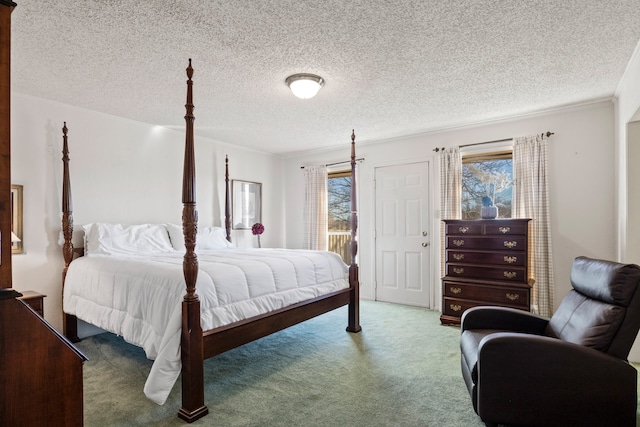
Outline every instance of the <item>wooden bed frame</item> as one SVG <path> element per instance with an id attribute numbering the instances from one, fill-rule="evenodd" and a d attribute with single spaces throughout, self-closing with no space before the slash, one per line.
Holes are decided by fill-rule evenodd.
<path id="1" fill-rule="evenodd" d="M 357 253 L 357 229 L 355 132 L 351 136 L 351 264 L 349 268 L 349 288 L 289 306 L 261 315 L 203 332 L 200 321 L 200 302 L 195 290 L 198 271 L 198 259 L 195 251 L 197 228 L 197 217 L 196 202 L 193 97 L 193 71 L 190 58 L 187 73 L 186 131 L 182 196 L 183 209 L 182 220 L 186 251 L 183 263 L 186 291 L 182 305 L 182 334 L 181 339 L 182 375 L 182 405 L 177 416 L 188 422 L 192 422 L 207 414 L 208 410 L 204 403 L 204 380 L 203 363 L 206 359 L 348 304 L 348 332 L 359 332 L 361 328 L 359 321 L 359 289 L 358 266 L 355 260 Z M 67 271 L 75 255 L 82 255 L 82 249 L 75 249 L 72 242 L 73 226 L 73 213 L 69 172 L 69 163 L 66 121 L 63 130 L 63 144 L 62 229 L 64 238 L 63 253 L 65 264 L 63 272 L 63 287 Z M 231 241 L 230 198 L 228 162 L 225 158 L 225 180 L 226 184 L 225 207 L 225 224 L 227 239 Z M 64 313 L 64 334 L 74 342 L 79 341 L 77 330 L 77 320 L 75 316 Z"/>

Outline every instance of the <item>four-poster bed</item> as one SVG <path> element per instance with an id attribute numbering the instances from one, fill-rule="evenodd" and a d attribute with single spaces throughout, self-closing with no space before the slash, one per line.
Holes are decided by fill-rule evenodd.
<path id="1" fill-rule="evenodd" d="M 351 265 L 347 268 L 342 261 L 336 261 L 337 255 L 330 252 L 258 249 L 242 251 L 230 247 L 210 252 L 200 250 L 196 254 L 196 244 L 199 237 L 196 203 L 193 97 L 193 70 L 190 59 L 187 74 L 186 130 L 182 198 L 183 205 L 182 228 L 184 242 L 180 280 L 181 307 L 175 307 L 178 313 L 177 328 L 182 380 L 182 405 L 177 415 L 190 423 L 207 414 L 208 410 L 204 403 L 203 360 L 348 304 L 348 332 L 359 332 L 359 289 L 357 255 L 357 221 L 355 167 L 355 133 L 351 135 L 352 204 L 351 209 Z M 66 122 L 63 131 L 63 209 L 62 228 L 64 240 L 63 251 L 65 262 L 63 274 L 65 335 L 77 341 L 77 319 L 87 305 L 101 305 L 86 302 L 85 296 L 66 296 L 71 284 L 86 281 L 82 286 L 93 286 L 90 263 L 102 263 L 107 270 L 114 269 L 117 257 L 84 256 L 74 261 L 74 255 L 82 255 L 81 250 L 75 249 L 72 242 L 73 224 Z M 135 260 L 129 259 L 122 263 L 153 262 L 154 272 L 169 270 L 177 264 L 175 254 L 152 254 L 151 259 L 139 260 L 139 254 L 132 254 Z M 243 292 L 246 280 L 247 294 L 260 294 L 257 298 L 251 295 L 251 314 L 225 322 L 216 322 L 217 318 L 226 316 L 245 303 L 244 297 L 233 294 Z M 230 226 L 229 161 L 225 158 L 225 181 L 226 185 L 224 230 L 230 243 Z M 97 229 L 103 234 L 124 232 L 120 229 L 96 224 L 84 227 L 87 248 Z M 251 274 L 265 265 L 276 279 L 271 285 L 250 278 L 266 274 Z M 166 332 L 159 349 L 154 348 L 146 353 L 171 354 L 176 353 L 166 337 L 172 334 Z M 222 314 L 218 311 L 227 308 L 216 304 L 224 298 L 232 300 L 233 307 Z M 104 312 L 105 324 L 121 314 L 117 306 L 114 311 Z M 262 293 L 254 289 L 274 287 L 273 293 Z M 209 282 L 215 283 L 214 296 L 209 296 Z M 231 275 L 230 270 L 234 271 L 245 269 L 239 278 Z M 135 229 L 145 233 L 156 226 Z M 267 305 L 265 301 L 275 304 L 260 310 L 255 307 Z M 150 377 L 159 363 L 156 358 Z M 230 286 L 230 282 L 243 284 Z M 163 371 L 165 367 L 161 366 L 156 370 Z M 161 381 L 170 381 L 161 377 Z"/>

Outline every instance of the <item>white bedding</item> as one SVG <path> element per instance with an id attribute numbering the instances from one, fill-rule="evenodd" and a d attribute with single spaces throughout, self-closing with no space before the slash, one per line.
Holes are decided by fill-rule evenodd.
<path id="1" fill-rule="evenodd" d="M 157 404 L 164 403 L 180 372 L 181 366 L 180 352 L 181 304 L 185 291 L 182 263 L 183 252 L 174 251 L 161 254 L 117 256 L 107 255 L 94 255 L 82 257 L 71 263 L 65 280 L 63 307 L 66 313 L 75 315 L 82 320 L 124 337 L 127 341 L 143 348 L 148 358 L 155 360 L 144 388 L 145 395 Z M 276 249 L 223 249 L 215 251 L 202 251 L 198 252 L 199 268 L 196 290 L 201 302 L 201 323 L 204 331 L 349 287 L 347 267 L 336 253 L 328 252 Z"/>

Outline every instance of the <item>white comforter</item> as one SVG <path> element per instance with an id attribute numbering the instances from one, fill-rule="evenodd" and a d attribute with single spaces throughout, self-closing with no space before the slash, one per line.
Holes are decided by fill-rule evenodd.
<path id="1" fill-rule="evenodd" d="M 147 256 L 85 256 L 72 262 L 66 277 L 63 301 L 64 311 L 82 320 L 124 337 L 127 341 L 143 348 L 148 358 L 155 360 L 144 388 L 145 395 L 157 404 L 164 403 L 181 370 L 180 347 L 181 319 L 181 303 L 186 290 L 182 266 L 183 254 L 178 251 L 166 254 Z M 201 302 L 201 323 L 204 331 L 348 287 L 348 269 L 337 254 L 330 252 L 276 249 L 225 249 L 198 253 L 199 267 L 196 290 Z"/>

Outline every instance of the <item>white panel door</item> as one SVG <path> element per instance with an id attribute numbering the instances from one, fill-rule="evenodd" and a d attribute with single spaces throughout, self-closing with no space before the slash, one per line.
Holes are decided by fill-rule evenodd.
<path id="1" fill-rule="evenodd" d="M 376 229 L 375 233 L 376 255 L 376 300 L 425 307 L 430 305 L 429 269 L 430 251 L 430 243 L 428 209 L 429 186 L 428 177 L 428 161 L 394 166 L 375 168 L 375 216 Z"/>

